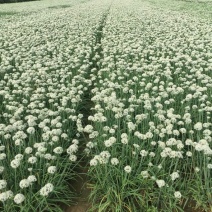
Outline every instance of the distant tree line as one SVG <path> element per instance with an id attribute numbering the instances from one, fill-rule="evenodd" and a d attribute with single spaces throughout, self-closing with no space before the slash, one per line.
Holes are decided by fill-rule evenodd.
<path id="1" fill-rule="evenodd" d="M 0 4 L 3 3 L 11 3 L 20 2 L 33 1 L 37 1 L 35 0 L 0 0 Z"/>

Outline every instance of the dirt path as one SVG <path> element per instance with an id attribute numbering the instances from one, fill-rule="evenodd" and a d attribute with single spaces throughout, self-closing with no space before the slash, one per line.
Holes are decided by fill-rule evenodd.
<path id="1" fill-rule="evenodd" d="M 83 168 L 83 166 L 80 171 L 79 175 L 74 184 L 73 187 L 77 194 L 79 194 L 79 196 L 77 200 L 75 205 L 71 206 L 70 206 L 64 211 L 67 212 L 87 212 L 90 206 L 89 202 L 88 204 L 88 199 L 90 192 L 90 191 L 87 187 L 87 168 Z"/>

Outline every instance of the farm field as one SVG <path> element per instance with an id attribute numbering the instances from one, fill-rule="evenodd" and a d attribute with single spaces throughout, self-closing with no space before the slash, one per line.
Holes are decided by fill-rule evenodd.
<path id="1" fill-rule="evenodd" d="M 210 2 L 189 2 L 170 0 L 66 0 L 56 1 L 44 0 L 38 1 L 0 5 L 0 211 L 10 212 L 47 211 L 71 211 L 66 206 L 80 205 L 81 192 L 76 189 L 84 173 L 84 185 L 90 192 L 87 201 L 88 211 L 110 212 L 133 212 L 212 211 L 212 124 L 211 120 L 212 102 L 212 7 Z"/>

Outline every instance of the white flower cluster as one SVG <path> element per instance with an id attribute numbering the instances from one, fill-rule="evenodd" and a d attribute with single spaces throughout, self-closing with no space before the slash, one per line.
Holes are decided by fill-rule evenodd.
<path id="1" fill-rule="evenodd" d="M 16 194 L 14 198 L 14 202 L 17 204 L 18 204 L 22 203 L 25 199 L 25 196 L 23 194 L 19 193 L 20 194 Z"/>
<path id="2" fill-rule="evenodd" d="M 40 189 L 40 195 L 43 196 L 48 196 L 50 192 L 51 193 L 54 189 L 54 188 L 53 184 L 49 183 L 48 183 Z"/>
<path id="3" fill-rule="evenodd" d="M 90 160 L 90 164 L 91 166 L 95 166 L 99 164 L 106 164 L 108 163 L 111 156 L 111 154 L 107 151 L 103 151 L 98 155 L 97 155 L 92 159 Z M 113 165 L 117 165 L 119 162 L 117 158 L 116 159 L 112 158 L 111 161 L 111 162 Z"/>
<path id="4" fill-rule="evenodd" d="M 0 180 L 0 190 L 4 189 L 7 185 L 7 184 L 6 180 Z"/>
<path id="5" fill-rule="evenodd" d="M 77 160 L 77 156 L 75 155 L 78 150 L 78 146 L 79 142 L 77 139 L 75 139 L 71 142 L 73 143 L 67 148 L 67 152 L 69 156 L 69 159 L 74 162 L 75 161 Z"/>
<path id="6" fill-rule="evenodd" d="M 10 190 L 3 192 L 0 193 L 0 200 L 1 202 L 5 202 L 7 200 L 12 198 L 13 196 L 13 192 Z"/>

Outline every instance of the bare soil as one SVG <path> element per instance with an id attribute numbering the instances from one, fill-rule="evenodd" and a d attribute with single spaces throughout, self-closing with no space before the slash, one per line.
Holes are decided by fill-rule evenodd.
<path id="1" fill-rule="evenodd" d="M 88 198 L 90 193 L 90 189 L 87 188 L 87 178 L 86 173 L 87 175 L 87 170 L 86 168 L 82 168 L 80 171 L 78 179 L 76 179 L 76 181 L 73 186 L 76 193 L 80 194 L 78 198 L 77 199 L 77 203 L 74 205 L 68 207 L 65 211 L 66 212 L 87 212 L 90 207 L 90 205 L 88 201 Z"/>

